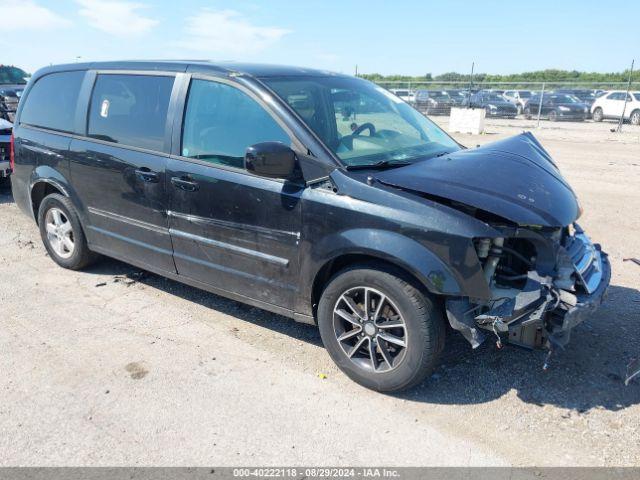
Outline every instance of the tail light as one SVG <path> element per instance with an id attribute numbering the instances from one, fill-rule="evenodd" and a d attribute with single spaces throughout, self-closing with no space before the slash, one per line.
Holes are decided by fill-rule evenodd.
<path id="1" fill-rule="evenodd" d="M 14 140 L 14 136 L 12 132 L 10 139 L 10 146 L 9 153 L 10 167 L 13 172 L 15 169 L 15 153 Z"/>

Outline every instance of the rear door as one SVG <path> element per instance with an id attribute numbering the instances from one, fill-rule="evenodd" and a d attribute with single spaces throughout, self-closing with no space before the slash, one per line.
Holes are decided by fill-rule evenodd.
<path id="1" fill-rule="evenodd" d="M 97 74 L 89 103 L 86 138 L 73 140 L 70 147 L 71 176 L 88 218 L 86 234 L 89 242 L 96 250 L 154 270 L 175 272 L 166 213 L 167 207 L 165 172 L 170 144 L 171 124 L 166 120 L 175 78 L 173 74 L 137 74 L 104 72 Z"/>
<path id="2" fill-rule="evenodd" d="M 300 198 L 305 187 L 280 180 L 259 177 L 248 173 L 244 168 L 244 155 L 247 147 L 260 142 L 278 141 L 292 146 L 293 138 L 267 110 L 261 100 L 242 87 L 222 79 L 216 81 L 202 78 L 191 80 L 182 123 L 174 125 L 174 132 L 182 131 L 182 141 L 175 141 L 174 153 L 167 166 L 169 197 L 169 224 L 174 250 L 175 265 L 179 274 L 226 292 L 291 309 L 298 286 L 298 255 L 300 240 L 301 207 Z"/>

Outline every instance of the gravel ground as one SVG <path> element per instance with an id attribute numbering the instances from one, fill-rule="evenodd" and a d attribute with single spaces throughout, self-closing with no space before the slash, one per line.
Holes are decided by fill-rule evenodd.
<path id="1" fill-rule="evenodd" d="M 108 259 L 84 272 L 64 271 L 47 258 L 34 223 L 19 213 L 6 189 L 0 192 L 0 304 L 3 327 L 0 331 L 0 465 L 397 465 L 446 465 L 585 466 L 640 465 L 640 381 L 625 387 L 622 380 L 627 362 L 640 354 L 640 266 L 622 259 L 640 256 L 640 129 L 627 126 L 622 136 L 608 132 L 615 124 L 544 124 L 533 132 L 552 154 L 575 189 L 586 211 L 580 223 L 609 252 L 614 273 L 608 300 L 597 314 L 576 329 L 570 345 L 553 359 L 550 371 L 542 372 L 543 353 L 507 347 L 499 351 L 490 341 L 474 352 L 459 336 L 450 335 L 442 363 L 430 379 L 403 395 L 380 395 L 353 384 L 332 365 L 320 342 L 316 329 L 149 274 L 137 277 L 135 268 Z M 455 135 L 462 143 L 472 146 L 517 133 L 532 122 L 490 120 L 485 136 Z"/>

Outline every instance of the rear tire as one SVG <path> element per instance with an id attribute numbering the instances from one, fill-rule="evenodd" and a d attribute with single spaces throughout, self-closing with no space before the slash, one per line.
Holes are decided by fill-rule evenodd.
<path id="1" fill-rule="evenodd" d="M 79 270 L 93 263 L 98 259 L 99 255 L 89 250 L 79 218 L 73 205 L 69 199 L 59 194 L 50 194 L 42 200 L 38 213 L 38 223 L 42 240 L 45 247 L 51 258 L 61 267 L 73 270 Z"/>
<path id="2" fill-rule="evenodd" d="M 594 110 L 593 115 L 592 117 L 594 122 L 602 122 L 604 117 L 602 108 L 599 107 Z"/>
<path id="3" fill-rule="evenodd" d="M 353 380 L 363 386 L 381 392 L 393 392 L 407 389 L 420 383 L 431 373 L 444 346 L 445 332 L 443 314 L 431 298 L 398 270 L 381 264 L 364 264 L 348 268 L 335 275 L 326 286 L 318 305 L 318 322 L 321 336 L 328 353 L 340 369 Z M 365 315 L 364 308 L 365 303 L 369 305 Z"/>
<path id="4" fill-rule="evenodd" d="M 640 108 L 639 110 L 635 110 L 631 113 L 630 118 L 630 123 L 633 125 L 640 125 Z"/>
<path id="5" fill-rule="evenodd" d="M 530 120 L 531 120 L 532 117 L 531 112 L 529 107 L 528 107 L 524 109 L 524 113 L 525 119 Z"/>
<path id="6" fill-rule="evenodd" d="M 556 111 L 555 110 L 551 110 L 548 115 L 548 117 L 549 121 L 554 122 L 556 122 L 558 118 L 558 115 Z"/>

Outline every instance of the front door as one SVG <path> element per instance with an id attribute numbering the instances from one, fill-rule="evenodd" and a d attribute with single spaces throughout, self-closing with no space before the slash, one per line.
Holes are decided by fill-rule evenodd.
<path id="1" fill-rule="evenodd" d="M 70 146 L 70 167 L 73 183 L 88 217 L 86 234 L 90 244 L 97 250 L 154 270 L 161 270 L 175 273 L 166 213 L 167 205 L 165 170 L 168 152 L 167 112 L 174 82 L 174 76 L 114 74 L 99 74 L 96 79 L 89 108 L 87 139 L 73 139 Z"/>
<path id="2" fill-rule="evenodd" d="M 623 111 L 624 105 L 624 100 L 625 94 L 621 92 L 613 92 L 606 97 L 602 103 L 603 107 L 603 112 L 605 116 L 610 117 L 619 117 Z"/>
<path id="3" fill-rule="evenodd" d="M 194 78 L 190 86 L 183 121 L 180 154 L 170 159 L 167 166 L 167 184 L 170 200 L 168 216 L 177 273 L 224 291 L 287 308 L 292 308 L 294 295 L 298 288 L 298 259 L 301 213 L 300 197 L 304 187 L 279 180 L 263 178 L 247 173 L 244 169 L 244 155 L 247 147 L 263 141 L 279 141 L 291 146 L 292 140 L 282 127 L 250 93 L 228 83 Z"/>

